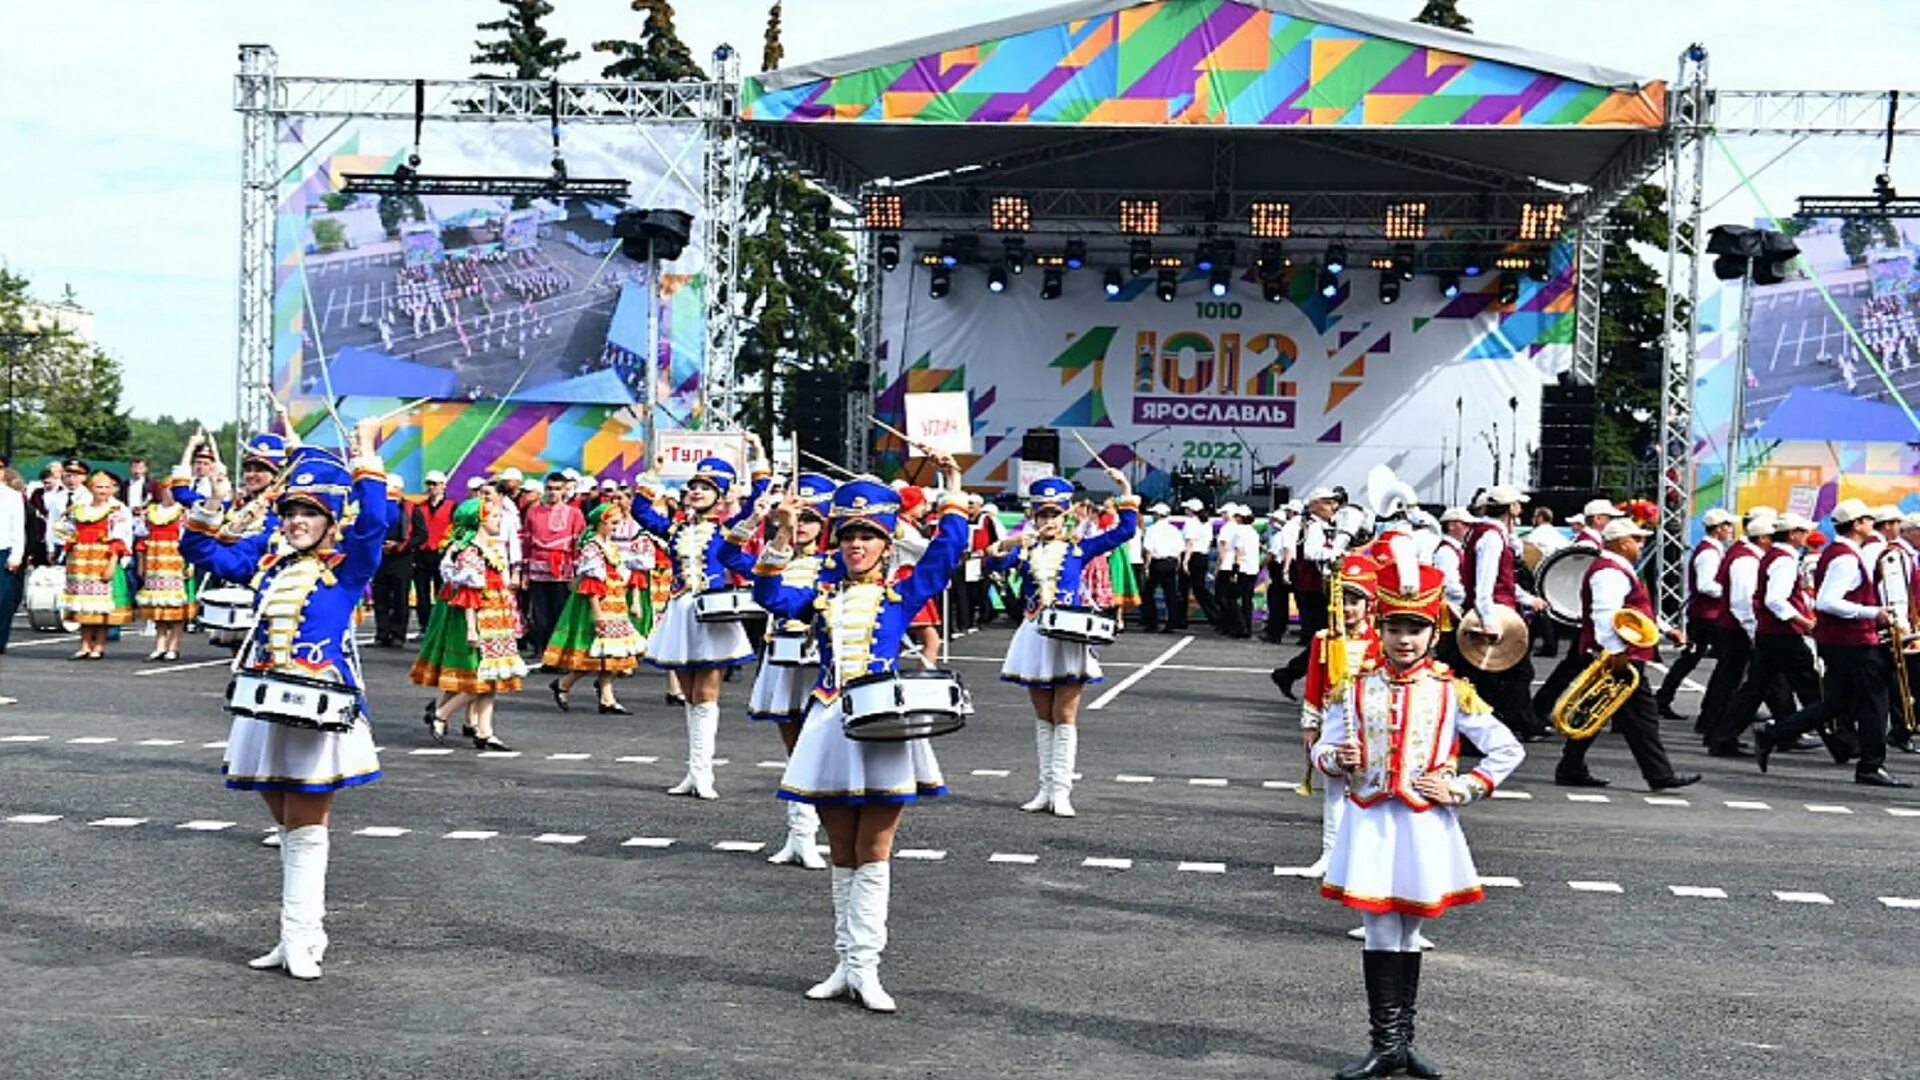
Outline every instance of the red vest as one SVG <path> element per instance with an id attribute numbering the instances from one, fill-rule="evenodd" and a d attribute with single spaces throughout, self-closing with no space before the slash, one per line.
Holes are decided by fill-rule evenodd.
<path id="1" fill-rule="evenodd" d="M 1877 620 L 1866 618 L 1843 618 L 1820 611 L 1813 634 L 1814 639 L 1821 644 L 1835 646 L 1876 646 L 1879 642 Z M 1868 606 L 1878 606 L 1880 602 L 1878 591 L 1866 569 L 1866 564 L 1859 551 L 1845 543 L 1836 541 L 1823 551 L 1816 565 L 1815 574 L 1816 582 L 1824 582 L 1836 562 L 1843 559 L 1852 560 L 1858 569 L 1860 580 L 1844 597 L 1852 603 Z"/>
<path id="2" fill-rule="evenodd" d="M 437 507 L 431 506 L 426 502 L 421 502 L 421 508 L 425 515 L 427 524 L 427 545 L 429 549 L 438 551 L 442 546 L 450 527 L 452 513 L 456 507 L 455 499 L 443 498 Z"/>
<path id="3" fill-rule="evenodd" d="M 1717 576 L 1722 592 L 1720 612 L 1714 621 L 1721 629 L 1745 632 L 1733 610 L 1732 602 L 1735 596 L 1731 573 L 1736 560 L 1758 560 L 1760 556 L 1748 541 L 1737 541 L 1729 547 L 1720 565 Z M 1757 592 L 1752 607 L 1757 611 L 1761 606 Z"/>
<path id="4" fill-rule="evenodd" d="M 1489 532 L 1497 534 L 1501 540 L 1500 555 L 1492 590 L 1493 599 L 1499 604 L 1518 609 L 1515 561 L 1503 527 L 1490 522 L 1478 522 L 1471 527 L 1463 544 L 1464 550 L 1461 565 L 1461 579 L 1465 591 L 1467 608 L 1472 611 L 1477 595 L 1476 577 L 1478 569 L 1477 549 L 1481 538 Z"/>
<path id="5" fill-rule="evenodd" d="M 1804 616 L 1811 616 L 1811 608 L 1804 591 L 1799 587 L 1797 565 L 1799 554 L 1790 548 L 1771 546 L 1759 562 L 1754 609 L 1756 617 L 1756 634 L 1762 636 L 1780 636 L 1801 635 L 1802 631 L 1790 623 L 1779 619 L 1766 604 L 1767 584 L 1771 566 L 1783 559 L 1796 564 L 1794 585 L 1791 596 L 1792 606 Z"/>
<path id="6" fill-rule="evenodd" d="M 1687 582 L 1689 589 L 1688 614 L 1690 619 L 1696 619 L 1719 624 L 1724 616 L 1728 614 L 1728 603 L 1725 584 L 1722 580 L 1720 597 L 1713 597 L 1697 591 L 1696 561 L 1705 553 L 1718 550 L 1718 545 L 1711 540 L 1702 540 L 1689 557 Z M 1721 563 L 1726 561 L 1724 554 Z"/>
<path id="7" fill-rule="evenodd" d="M 1308 530 L 1318 519 L 1311 514 L 1303 518 L 1298 541 L 1295 546 L 1295 557 L 1292 564 L 1293 586 L 1296 593 L 1324 594 L 1328 590 L 1325 574 L 1319 565 L 1306 558 L 1304 546 Z M 1320 522 L 1322 529 L 1331 529 L 1331 522 Z"/>
<path id="8" fill-rule="evenodd" d="M 1582 621 L 1579 647 L 1582 653 L 1591 654 L 1598 649 L 1593 617 L 1592 584 L 1596 574 L 1605 571 L 1625 574 L 1630 582 L 1630 589 L 1622 607 L 1638 611 L 1650 618 L 1655 618 L 1649 593 L 1645 585 L 1631 569 L 1623 567 L 1611 557 L 1604 554 L 1594 560 L 1583 578 L 1581 589 Z M 1641 646 L 1629 645 L 1625 654 L 1632 660 L 1646 662 L 1656 659 L 1657 654 L 1654 646 Z"/>

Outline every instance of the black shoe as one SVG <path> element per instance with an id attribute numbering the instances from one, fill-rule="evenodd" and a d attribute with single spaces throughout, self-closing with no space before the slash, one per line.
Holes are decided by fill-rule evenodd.
<path id="1" fill-rule="evenodd" d="M 1400 969 L 1400 987 L 1399 1042 L 1405 1058 L 1405 1068 L 1408 1074 L 1421 1080 L 1442 1080 L 1444 1073 L 1440 1066 L 1419 1053 L 1414 1046 L 1417 1001 L 1422 953 L 1416 952 L 1398 953 Z"/>
<path id="2" fill-rule="evenodd" d="M 1286 674 L 1285 670 L 1277 668 L 1270 672 L 1269 678 L 1287 700 L 1292 701 L 1298 701 L 1293 689 L 1294 679 Z"/>
<path id="3" fill-rule="evenodd" d="M 1737 742 L 1732 743 L 1720 743 L 1712 744 L 1707 747 L 1707 756 L 1721 758 L 1746 758 L 1754 756 L 1751 751 Z"/>
<path id="4" fill-rule="evenodd" d="M 512 748 L 494 736 L 482 737 L 475 735 L 472 740 L 476 750 L 499 752 L 510 752 Z"/>
<path id="5" fill-rule="evenodd" d="M 1407 1063 L 1401 1032 L 1402 994 L 1402 953 L 1368 950 L 1363 952 L 1363 969 L 1369 1005 L 1371 1048 L 1366 1055 L 1347 1064 L 1334 1074 L 1336 1080 L 1365 1080 L 1389 1076 L 1405 1068 Z"/>
<path id="6" fill-rule="evenodd" d="M 1883 768 L 1878 768 L 1870 772 L 1855 774 L 1855 783 L 1864 785 L 1891 788 L 1909 788 L 1913 786 L 1912 782 L 1894 776 Z"/>
<path id="7" fill-rule="evenodd" d="M 1677 772 L 1656 780 L 1649 781 L 1649 788 L 1654 791 L 1672 790 L 1688 786 L 1700 781 L 1703 777 L 1698 773 L 1681 773 Z"/>
<path id="8" fill-rule="evenodd" d="M 1610 780 L 1596 777 L 1590 774 L 1585 774 L 1580 776 L 1565 776 L 1555 775 L 1554 782 L 1557 786 L 1581 788 L 1603 788 L 1610 785 Z"/>
<path id="9" fill-rule="evenodd" d="M 668 704 L 678 706 L 684 706 L 688 704 L 688 700 L 684 695 L 670 692 L 665 695 Z"/>
<path id="10" fill-rule="evenodd" d="M 1683 715 L 1673 709 L 1670 703 L 1659 703 L 1658 710 L 1658 714 L 1662 719 L 1675 720 L 1684 720 L 1688 718 Z"/>
<path id="11" fill-rule="evenodd" d="M 1767 773 L 1770 759 L 1776 748 L 1776 744 L 1772 725 L 1770 724 L 1755 729 L 1753 738 L 1757 764 L 1762 774 Z"/>
<path id="12" fill-rule="evenodd" d="M 478 731 L 469 723 L 463 723 L 462 732 L 462 736 L 470 739 L 476 737 Z"/>
<path id="13" fill-rule="evenodd" d="M 1853 760 L 1857 755 L 1857 751 L 1848 740 L 1835 736 L 1823 735 L 1819 738 L 1835 764 L 1845 764 Z"/>
<path id="14" fill-rule="evenodd" d="M 563 712 L 570 712 L 570 702 L 567 691 L 557 678 L 550 683 L 550 691 L 557 707 Z"/>
<path id="15" fill-rule="evenodd" d="M 437 715 L 437 705 L 435 701 L 429 700 L 425 706 L 423 720 L 436 744 L 443 743 L 446 730 L 446 722 Z"/>
<path id="16" fill-rule="evenodd" d="M 602 703 L 598 707 L 599 714 L 606 715 L 610 714 L 619 715 L 631 715 L 631 711 L 616 702 L 611 704 Z"/>

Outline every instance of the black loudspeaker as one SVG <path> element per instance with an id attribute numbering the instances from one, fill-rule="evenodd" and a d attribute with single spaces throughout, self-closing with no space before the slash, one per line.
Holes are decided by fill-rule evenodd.
<path id="1" fill-rule="evenodd" d="M 845 467 L 845 428 L 847 423 L 849 384 L 846 374 L 836 371 L 802 371 L 795 377 L 790 423 L 798 435 L 801 449 Z M 816 472 L 817 463 L 802 462 L 802 469 Z"/>
<path id="2" fill-rule="evenodd" d="M 1541 417 L 1539 487 L 1544 490 L 1566 490 L 1587 493 L 1594 487 L 1594 450 L 1598 409 L 1597 393 L 1593 386 L 1550 386 L 1543 391 Z"/>
<path id="3" fill-rule="evenodd" d="M 1031 428 L 1023 435 L 1021 458 L 1027 462 L 1046 462 L 1058 470 L 1060 462 L 1061 442 L 1059 430 L 1049 428 Z"/>

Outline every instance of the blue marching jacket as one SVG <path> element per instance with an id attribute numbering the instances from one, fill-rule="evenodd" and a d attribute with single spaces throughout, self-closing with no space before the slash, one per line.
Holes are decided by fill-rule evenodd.
<path id="1" fill-rule="evenodd" d="M 638 524 L 665 544 L 672 567 L 672 597 L 726 587 L 728 571 L 745 576 L 754 573 L 754 559 L 736 546 L 725 545 L 728 530 L 751 515 L 753 505 L 767 490 L 771 479 L 766 476 L 757 476 L 738 512 L 723 521 L 705 517 L 677 523 L 650 503 L 637 499 L 632 503 L 632 514 Z"/>
<path id="2" fill-rule="evenodd" d="M 1137 505 L 1121 505 L 1118 510 L 1119 521 L 1114 527 L 1082 540 L 1060 540 L 1037 543 L 1030 548 L 1017 548 L 1003 556 L 987 559 L 987 567 L 994 572 L 1004 572 L 1017 566 L 1020 572 L 1023 604 L 1028 617 L 1049 606 L 1075 607 L 1083 605 L 1082 589 L 1084 568 L 1089 562 L 1104 557 L 1124 544 L 1136 533 L 1138 522 Z"/>

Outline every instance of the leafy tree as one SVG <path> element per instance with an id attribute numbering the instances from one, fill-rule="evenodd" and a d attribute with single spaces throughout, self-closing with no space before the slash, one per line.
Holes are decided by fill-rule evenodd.
<path id="1" fill-rule="evenodd" d="M 344 226 L 338 221 L 332 218 L 318 218 L 312 222 L 312 232 L 316 246 L 323 251 L 337 251 L 346 246 L 346 234 Z"/>
<path id="2" fill-rule="evenodd" d="M 336 213 L 352 207 L 357 202 L 357 196 L 338 192 L 329 192 L 321 195 L 321 202 L 327 211 Z"/>
<path id="3" fill-rule="evenodd" d="M 380 195 L 377 205 L 377 212 L 385 234 L 390 238 L 398 235 L 401 224 L 406 220 L 426 221 L 426 211 L 424 205 L 417 195 Z"/>
<path id="4" fill-rule="evenodd" d="M 634 41 L 606 40 L 593 43 L 593 51 L 612 55 L 615 59 L 600 72 L 604 78 L 643 82 L 670 82 L 705 79 L 706 75 L 676 31 L 671 0 L 631 0 L 630 9 L 643 15 L 641 30 Z"/>
<path id="5" fill-rule="evenodd" d="M 762 67 L 763 72 L 777 70 L 784 60 L 784 48 L 781 37 L 782 27 L 782 3 L 776 0 L 770 8 L 767 28 L 765 32 Z"/>
<path id="6" fill-rule="evenodd" d="M 0 413 L 0 430 L 11 421 L 17 457 L 74 453 L 83 457 L 120 458 L 128 442 L 128 417 L 121 407 L 122 385 L 120 364 L 101 349 L 64 329 L 44 326 L 34 316 L 27 277 L 0 269 L 0 334 L 19 335 L 0 348 L 6 359 L 6 375 L 0 391 L 9 391 L 6 413 Z M 77 300 L 70 288 L 64 294 L 70 304 Z"/>
<path id="7" fill-rule="evenodd" d="M 1840 237 L 1851 264 L 1860 265 L 1865 262 L 1866 253 L 1871 247 L 1900 247 L 1900 237 L 1890 221 L 1884 218 L 1873 219 L 1857 217 L 1844 219 L 1841 226 Z"/>
<path id="8" fill-rule="evenodd" d="M 1471 20 L 1458 11 L 1458 0 L 1425 0 L 1424 6 L 1412 22 L 1471 34 Z"/>
<path id="9" fill-rule="evenodd" d="M 1600 317 L 1599 369 L 1596 388 L 1599 407 L 1596 428 L 1596 464 L 1604 473 L 1624 469 L 1645 458 L 1656 445 L 1664 354 L 1664 308 L 1667 294 L 1659 273 L 1635 249 L 1635 245 L 1665 251 L 1668 236 L 1667 193 L 1657 185 L 1645 184 L 1628 195 L 1608 216 Z M 1646 492 L 1620 492 L 1628 496 L 1644 496 Z"/>
<path id="10" fill-rule="evenodd" d="M 506 77 L 522 80 L 539 80 L 553 78 L 562 66 L 580 58 L 579 52 L 567 52 L 567 38 L 550 36 L 542 22 L 554 11 L 549 0 L 498 0 L 507 10 L 500 19 L 478 24 L 478 30 L 500 34 L 499 38 L 475 41 L 477 51 L 470 62 L 492 68 L 506 68 L 509 73 Z M 497 77 L 497 72 L 481 72 L 480 77 Z"/>

